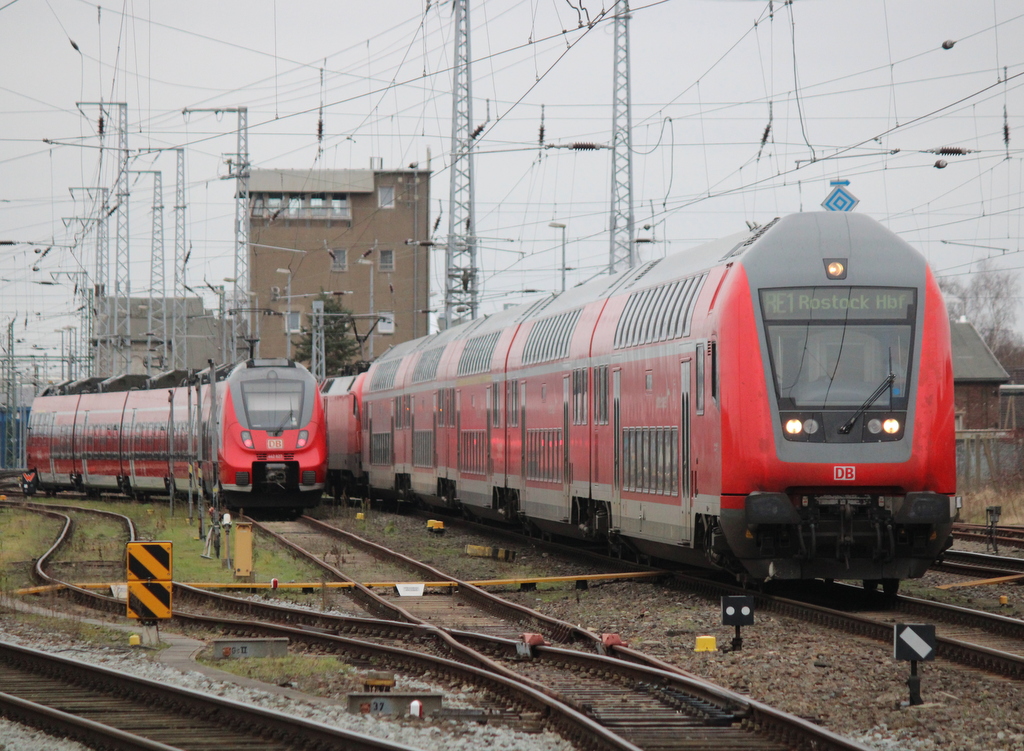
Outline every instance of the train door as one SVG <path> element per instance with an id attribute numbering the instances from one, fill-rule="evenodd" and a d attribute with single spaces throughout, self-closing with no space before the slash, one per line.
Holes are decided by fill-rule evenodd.
<path id="1" fill-rule="evenodd" d="M 81 432 L 82 438 L 80 455 L 81 457 L 81 463 L 83 483 L 87 486 L 90 484 L 89 477 L 89 459 L 91 451 L 92 442 L 90 438 L 90 427 L 89 423 L 90 415 L 90 411 L 84 411 Z"/>
<path id="2" fill-rule="evenodd" d="M 486 440 L 485 444 L 486 448 L 486 463 L 485 468 L 488 481 L 493 483 L 492 434 L 493 407 L 492 402 L 492 392 L 496 393 L 497 387 L 497 383 L 492 386 L 487 386 L 485 390 L 485 408 Z"/>
<path id="3" fill-rule="evenodd" d="M 678 440 L 677 470 L 673 479 L 678 485 L 680 504 L 680 521 L 681 533 L 680 538 L 683 542 L 692 540 L 692 513 L 693 499 L 691 495 L 690 470 L 690 402 L 691 364 L 689 360 L 683 360 L 680 365 L 680 418 Z"/>
<path id="4" fill-rule="evenodd" d="M 571 396 L 570 375 L 563 375 L 563 411 L 562 432 L 562 473 L 563 495 L 563 518 L 571 518 L 571 474 L 570 451 L 570 400 Z"/>
<path id="5" fill-rule="evenodd" d="M 132 488 L 138 487 L 138 482 L 136 472 L 136 457 L 140 449 L 140 443 L 136 423 L 138 409 L 133 408 L 127 433 L 127 457 L 128 463 L 127 470 L 129 482 Z"/>
<path id="6" fill-rule="evenodd" d="M 621 490 L 622 486 L 621 477 L 621 411 L 620 407 L 621 369 L 615 368 L 612 374 L 612 411 L 613 433 L 613 483 L 612 492 L 613 526 L 621 526 Z"/>

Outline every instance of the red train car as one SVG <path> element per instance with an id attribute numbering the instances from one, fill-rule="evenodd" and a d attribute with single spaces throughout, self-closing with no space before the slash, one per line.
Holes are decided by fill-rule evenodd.
<path id="1" fill-rule="evenodd" d="M 955 480 L 952 363 L 946 309 L 924 257 L 877 222 L 859 214 L 809 213 L 779 218 L 764 227 L 669 256 L 545 299 L 397 346 L 374 363 L 363 385 L 362 464 L 371 493 L 463 508 L 471 515 L 519 521 L 542 532 L 600 540 L 638 555 L 722 567 L 742 577 L 859 579 L 894 590 L 900 579 L 920 576 L 947 544 L 955 509 Z"/>
<path id="2" fill-rule="evenodd" d="M 284 359 L 257 359 L 191 377 L 182 371 L 151 378 L 139 375 L 121 376 L 104 381 L 93 379 L 62 387 L 63 393 L 45 393 L 33 401 L 27 446 L 29 466 L 35 471 L 37 488 L 47 491 L 74 489 L 92 493 L 117 492 L 138 497 L 187 493 L 191 481 L 193 490 L 211 500 L 216 493 L 227 507 L 266 508 L 294 510 L 316 505 L 326 482 L 326 434 L 322 405 L 314 379 L 303 366 Z"/>
<path id="3" fill-rule="evenodd" d="M 355 487 L 361 487 L 363 476 L 361 465 L 361 434 L 359 427 L 361 402 L 359 398 L 365 373 L 353 376 L 327 378 L 320 386 L 323 406 L 327 440 L 327 492 L 338 499 Z"/>

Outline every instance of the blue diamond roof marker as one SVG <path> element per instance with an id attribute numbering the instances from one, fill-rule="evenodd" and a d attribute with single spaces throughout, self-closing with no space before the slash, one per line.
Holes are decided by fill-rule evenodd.
<path id="1" fill-rule="evenodd" d="M 852 211 L 860 201 L 842 185 L 837 185 L 825 200 L 821 204 L 824 208 L 830 211 Z"/>

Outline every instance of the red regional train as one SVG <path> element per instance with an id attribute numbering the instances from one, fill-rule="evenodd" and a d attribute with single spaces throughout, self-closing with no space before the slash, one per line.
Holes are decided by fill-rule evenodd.
<path id="1" fill-rule="evenodd" d="M 865 215 L 826 212 L 789 215 L 748 232 L 693 248 L 541 300 L 398 345 L 379 358 L 361 380 L 347 382 L 336 430 L 360 431 L 361 441 L 346 437 L 331 466 L 353 451 L 338 478 L 360 483 L 373 495 L 459 508 L 472 516 L 524 523 L 534 531 L 599 541 L 632 555 L 719 567 L 748 579 L 853 578 L 894 593 L 903 578 L 919 577 L 948 545 L 956 511 L 953 384 L 949 326 L 943 298 L 922 255 Z"/>
<path id="2" fill-rule="evenodd" d="M 90 379 L 48 390 L 33 401 L 27 446 L 29 470 L 35 474 L 34 486 L 44 491 L 81 490 L 88 492 L 118 492 L 138 497 L 187 493 L 191 476 L 203 497 L 211 500 L 216 492 L 223 504 L 232 508 L 297 510 L 318 504 L 326 479 L 326 445 L 323 409 L 314 378 L 304 367 L 286 359 L 250 359 L 234 366 L 211 369 L 187 384 L 185 371 L 175 371 L 152 379 L 142 375 L 124 375 L 106 380 Z M 198 458 L 196 471 L 189 472 L 189 456 Z"/>

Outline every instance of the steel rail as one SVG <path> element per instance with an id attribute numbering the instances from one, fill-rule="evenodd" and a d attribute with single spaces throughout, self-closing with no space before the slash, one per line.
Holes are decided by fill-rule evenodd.
<path id="1" fill-rule="evenodd" d="M 257 738 L 271 739 L 298 748 L 343 748 L 355 751 L 411 751 L 410 747 L 285 714 L 279 711 L 259 708 L 229 699 L 185 688 L 169 686 L 162 682 L 129 675 L 115 670 L 79 662 L 28 648 L 0 641 L 0 662 L 20 670 L 87 687 L 90 691 L 101 692 L 135 704 L 198 719 Z"/>

